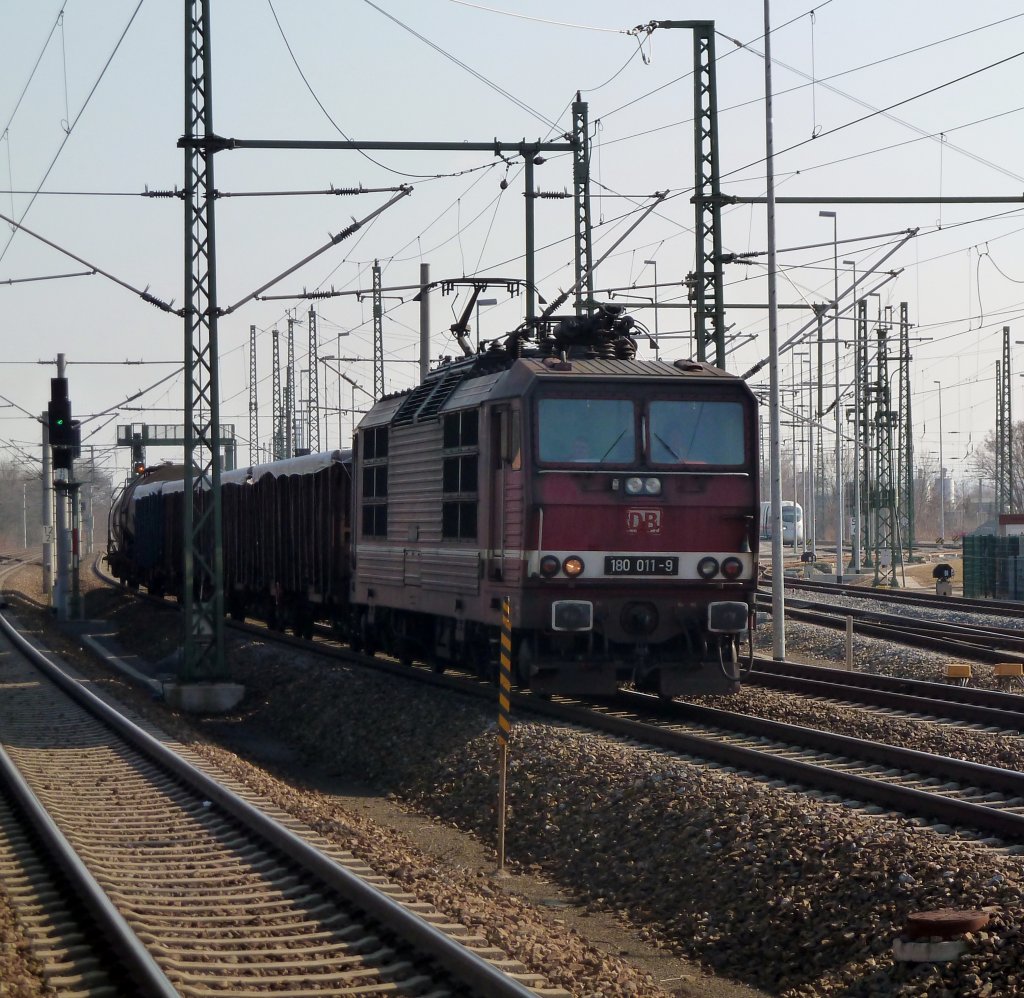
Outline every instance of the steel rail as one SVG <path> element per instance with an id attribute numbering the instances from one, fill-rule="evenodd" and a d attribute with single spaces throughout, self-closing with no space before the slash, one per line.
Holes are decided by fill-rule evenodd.
<path id="1" fill-rule="evenodd" d="M 962 635 L 969 639 L 973 634 L 983 639 L 1007 639 L 1013 643 L 1024 644 L 1024 630 L 1020 627 L 1009 627 L 998 625 L 988 625 L 982 622 L 967 624 L 924 616 L 908 616 L 903 613 L 889 613 L 875 609 L 860 607 L 850 607 L 829 602 L 797 597 L 790 600 L 787 605 L 799 610 L 808 610 L 845 617 L 850 616 L 855 619 L 914 630 L 918 630 L 922 633 L 939 632 Z M 759 593 L 757 597 L 765 603 L 767 594 Z"/>
<path id="2" fill-rule="evenodd" d="M 933 820 L 971 827 L 1016 840 L 1024 840 L 1024 815 L 943 796 L 728 743 L 606 713 L 607 703 L 597 709 L 556 697 L 548 700 L 527 692 L 514 692 L 510 700 L 515 710 L 564 721 L 680 754 L 685 754 L 880 805 Z M 852 753 L 892 768 L 897 759 L 947 778 L 956 771 L 963 779 L 1002 785 L 1009 792 L 1024 797 L 1024 774 L 827 732 L 702 707 L 678 701 L 666 703 L 648 694 L 631 693 L 622 695 L 642 703 L 644 712 L 691 722 L 700 714 L 720 721 L 729 717 L 729 727 L 762 737 L 796 738 L 803 744 L 846 757 Z M 390 675 L 412 679 L 442 689 L 455 690 L 485 701 L 495 700 L 494 687 L 482 680 L 437 674 L 425 666 L 409 666 L 274 634 L 273 639 L 312 650 L 329 657 L 353 661 Z M 935 701 L 922 697 L 910 698 L 934 714 Z M 1014 712 L 996 710 L 989 718 L 1008 715 Z M 238 629 L 250 631 L 252 625 L 240 624 Z"/>
<path id="3" fill-rule="evenodd" d="M 8 792 L 39 839 L 48 856 L 54 860 L 67 878 L 72 890 L 97 922 L 103 936 L 124 964 L 128 975 L 146 998 L 181 998 L 180 994 L 158 965 L 147 948 L 113 904 L 29 786 L 4 749 L 0 745 L 0 785 Z"/>
<path id="4" fill-rule="evenodd" d="M 908 626 L 905 618 L 894 618 L 901 623 L 874 623 L 864 619 L 865 615 L 877 619 L 879 615 L 871 611 L 857 611 L 842 607 L 832 606 L 825 610 L 800 609 L 787 602 L 786 614 L 789 618 L 838 630 L 845 629 L 847 616 L 857 619 L 856 629 L 859 634 L 883 639 L 894 640 L 913 646 L 947 653 L 951 656 L 960 655 L 991 663 L 1002 662 L 1018 662 L 1024 664 L 1024 634 L 1018 639 L 1009 639 L 1023 649 L 1019 652 L 992 647 L 994 642 L 983 643 L 940 636 L 939 631 L 942 626 L 948 629 L 957 625 L 941 625 L 936 621 L 936 628 L 928 628 L 918 619 Z M 965 633 L 983 635 L 979 629 L 961 628 Z M 1008 635 L 993 634 L 993 639 L 1007 640 Z M 764 607 L 765 598 L 759 594 L 758 601 Z"/>
<path id="5" fill-rule="evenodd" d="M 657 705 L 643 704 L 643 711 L 657 714 L 670 723 L 684 720 L 779 741 L 792 741 L 821 751 L 840 755 L 856 760 L 867 760 L 887 766 L 965 782 L 972 786 L 982 786 L 1024 798 L 1024 773 L 965 760 L 957 759 L 808 727 L 680 701 L 664 704 L 659 701 Z M 649 694 L 627 693 L 621 699 L 627 701 L 636 698 L 652 699 Z"/>
<path id="6" fill-rule="evenodd" d="M 845 797 L 880 804 L 903 812 L 955 825 L 967 826 L 1015 840 L 1024 840 L 1024 815 L 939 795 L 724 742 L 626 718 L 596 712 L 590 708 L 524 697 L 520 705 L 539 713 L 682 754 L 692 755 L 741 769 L 832 792 L 842 793 Z M 874 758 L 891 753 L 890 761 L 883 763 L 891 767 L 895 758 L 910 759 L 907 750 L 771 721 L 737 716 L 737 727 L 749 721 L 762 725 L 760 737 L 777 725 L 779 731 L 799 732 L 800 739 L 815 740 L 819 745 L 834 744 L 835 748 L 821 750 L 846 755 L 859 743 Z M 915 753 L 923 760 L 934 759 L 935 773 L 966 772 L 961 761 Z M 665 705 L 649 694 L 631 694 L 644 699 L 647 712 L 681 704 Z M 1024 775 L 998 770 L 1017 779 L 1014 793 L 1024 797 Z M 1006 780 L 1010 777 L 991 774 L 990 779 Z M 687 704 L 692 711 L 706 710 Z M 717 712 L 724 717 L 729 712 Z"/>
<path id="7" fill-rule="evenodd" d="M 941 596 L 925 591 L 868 588 L 864 586 L 794 579 L 787 577 L 784 582 L 787 589 L 833 593 L 867 600 L 923 606 L 944 610 L 954 610 L 992 615 L 1024 618 L 1024 605 L 1019 601 L 986 600 L 952 596 Z"/>
<path id="8" fill-rule="evenodd" d="M 1012 729 L 1024 731 L 1024 710 L 1003 708 L 939 700 L 929 696 L 910 694 L 868 687 L 850 687 L 842 682 L 765 672 L 759 673 L 755 670 L 744 679 L 745 684 L 796 692 L 824 699 L 851 700 L 864 704 L 983 724 L 1001 729 Z"/>
<path id="9" fill-rule="evenodd" d="M 975 705 L 1024 714 L 1024 695 L 999 691 L 903 677 L 848 671 L 839 666 L 818 666 L 786 661 L 780 662 L 769 658 L 755 657 L 754 668 L 745 682 L 756 681 L 758 677 L 768 674 L 804 678 L 837 685 L 851 690 L 872 689 L 915 696 L 943 706 Z"/>
<path id="10" fill-rule="evenodd" d="M 315 874 L 348 901 L 365 911 L 397 936 L 419 948 L 464 984 L 481 989 L 480 993 L 502 998 L 532 998 L 535 994 L 468 949 L 336 863 L 254 806 L 178 756 L 152 736 L 124 717 L 66 674 L 30 643 L 0 613 L 0 627 L 12 641 L 53 682 L 94 716 L 160 765 L 169 770 L 248 828 L 258 834 L 303 868 Z"/>

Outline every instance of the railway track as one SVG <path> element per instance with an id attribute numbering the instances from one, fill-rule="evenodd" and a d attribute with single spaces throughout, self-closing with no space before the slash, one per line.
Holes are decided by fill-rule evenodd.
<path id="1" fill-rule="evenodd" d="M 800 580 L 787 577 L 785 581 L 785 589 L 840 595 L 890 604 L 916 606 L 946 611 L 951 610 L 1020 618 L 1024 627 L 1024 605 L 1017 601 L 1004 601 L 984 599 L 971 599 L 953 596 L 944 597 L 919 590 L 878 589 L 865 586 Z"/>
<path id="2" fill-rule="evenodd" d="M 785 723 L 676 701 L 667 704 L 648 694 L 624 693 L 612 704 L 560 701 L 523 704 L 528 709 L 677 753 L 690 760 L 702 760 L 826 795 L 825 799 L 859 808 L 873 807 L 877 813 L 894 812 L 923 819 L 939 832 L 968 831 L 1001 846 L 1008 840 L 1024 850 L 1024 774 L 997 768 Z"/>
<path id="3" fill-rule="evenodd" d="M 4 620 L 0 653 L 0 735 L 5 783 L 2 796 L 17 800 L 16 809 L 38 829 L 48 829 L 45 865 L 70 871 L 77 893 L 134 985 L 127 989 L 115 979 L 108 994 L 204 996 L 211 994 L 401 994 L 526 996 L 545 986 L 541 978 L 371 871 L 357 859 L 243 789 L 207 772 L 209 767 L 157 731 L 135 724 L 46 661 Z M 43 892 L 26 888 L 25 896 L 14 898 L 23 911 L 44 911 L 50 900 Z M 76 963 L 69 949 L 64 955 L 66 983 L 86 979 L 87 966 Z M 88 962 L 97 947 L 89 941 L 82 956 Z"/>
<path id="4" fill-rule="evenodd" d="M 690 760 L 728 767 L 824 795 L 833 801 L 923 818 L 939 831 L 966 830 L 970 835 L 1024 844 L 1024 774 L 1017 772 L 761 718 L 675 701 L 666 703 L 648 694 L 624 692 L 612 703 L 556 697 L 545 699 L 528 691 L 511 694 L 513 714 L 536 714 L 678 754 Z M 437 674 L 425 666 L 407 666 L 385 659 L 357 656 L 359 661 L 381 671 L 497 704 L 494 687 L 475 678 L 456 674 Z M 994 728 L 1019 734 L 1024 730 L 1024 716 L 987 715 Z M 918 713 L 941 721 L 959 705 L 926 701 L 931 710 Z M 352 661 L 350 652 L 321 645 L 314 647 L 319 653 Z"/>
<path id="5" fill-rule="evenodd" d="M 678 701 L 666 703 L 648 694 L 624 692 L 612 703 L 553 697 L 549 700 L 528 693 L 512 693 L 512 711 L 536 714 L 681 755 L 687 760 L 731 767 L 746 774 L 781 781 L 795 789 L 808 789 L 836 802 L 921 818 L 943 833 L 957 829 L 976 836 L 1024 844 L 1024 774 L 866 740 Z M 426 668 L 375 660 L 376 669 L 494 701 L 494 689 L 477 679 L 435 674 Z"/>
<path id="6" fill-rule="evenodd" d="M 994 731 L 1024 732 L 1024 695 L 901 678 L 775 661 L 767 658 L 755 658 L 753 671 L 744 678 L 744 684 L 787 691 L 849 705 L 868 705 L 905 713 L 920 719 L 950 721 L 963 724 L 982 725 Z"/>
<path id="7" fill-rule="evenodd" d="M 513 709 L 547 716 L 686 756 L 828 795 L 829 799 L 916 816 L 942 829 L 968 829 L 975 835 L 1024 844 L 1024 774 L 790 724 L 676 701 L 668 704 L 641 693 L 625 693 L 613 704 L 579 701 L 558 697 L 546 700 L 528 692 L 512 694 Z M 979 725 L 1016 736 L 1024 730 L 1024 707 L 1019 696 L 903 680 L 894 681 L 844 672 L 807 668 L 804 676 L 797 665 L 760 659 L 753 680 L 843 703 L 874 705 L 907 713 L 919 719 Z M 479 680 L 454 674 L 438 675 L 425 667 L 404 665 L 317 644 L 311 646 L 321 653 L 358 661 L 382 671 L 494 701 L 494 688 Z M 825 682 L 820 673 L 831 671 L 843 681 Z M 310 644 L 285 637 L 306 648 Z M 845 684 L 853 675 L 855 685 Z"/>
<path id="8" fill-rule="evenodd" d="M 840 630 L 846 628 L 848 618 L 853 619 L 855 631 L 860 634 L 946 653 L 952 658 L 961 657 L 987 662 L 1024 662 L 1024 630 L 988 625 L 969 625 L 903 614 L 888 614 L 875 610 L 852 607 L 802 598 L 786 600 L 785 612 L 788 618 Z M 756 600 L 759 609 L 771 612 L 771 598 L 759 593 Z"/>

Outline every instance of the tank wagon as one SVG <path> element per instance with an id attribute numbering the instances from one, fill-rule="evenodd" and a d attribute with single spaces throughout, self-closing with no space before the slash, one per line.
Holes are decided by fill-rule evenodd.
<path id="1" fill-rule="evenodd" d="M 608 305 L 588 317 L 552 318 L 521 329 L 475 353 L 456 329 L 466 357 L 444 362 L 415 389 L 376 402 L 357 427 L 352 452 L 313 455 L 230 473 L 222 481 L 226 608 L 235 617 L 252 614 L 308 634 L 315 620 L 331 621 L 357 649 L 430 662 L 438 671 L 456 662 L 490 678 L 496 673 L 503 600 L 509 598 L 514 666 L 518 684 L 549 692 L 609 693 L 626 681 L 668 696 L 738 689 L 741 642 L 752 626 L 760 526 L 756 400 L 743 380 L 704 363 L 637 360 L 632 319 Z M 135 545 L 132 566 L 114 574 L 168 592 L 181 592 L 180 536 L 182 487 L 165 481 L 133 489 L 134 521 L 153 525 Z"/>
<path id="2" fill-rule="evenodd" d="M 114 495 L 109 512 L 106 560 L 112 573 L 128 588 L 138 588 L 140 583 L 145 583 L 148 589 L 161 592 L 158 564 L 165 560 L 163 549 L 164 532 L 163 527 L 144 520 L 139 524 L 137 500 L 140 491 L 145 494 L 168 483 L 179 482 L 183 479 L 185 466 L 180 464 L 165 464 L 146 469 L 139 475 L 128 482 Z"/>

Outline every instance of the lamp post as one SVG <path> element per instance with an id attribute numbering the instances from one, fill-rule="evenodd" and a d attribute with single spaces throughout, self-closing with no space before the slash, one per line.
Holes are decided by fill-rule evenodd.
<path id="1" fill-rule="evenodd" d="M 481 306 L 494 306 L 498 304 L 498 300 L 493 298 L 485 299 L 478 298 L 476 304 L 476 342 L 477 354 L 480 350 L 480 310 Z"/>
<path id="2" fill-rule="evenodd" d="M 840 402 L 839 326 L 838 311 L 838 252 L 837 217 L 835 211 L 819 211 L 819 217 L 831 218 L 833 222 L 834 294 L 833 304 L 834 314 L 835 404 L 836 438 L 836 582 L 843 583 L 843 529 L 844 519 L 842 473 L 842 420 Z"/>
<path id="3" fill-rule="evenodd" d="M 942 386 L 941 381 L 936 380 L 932 382 L 938 386 L 939 414 L 939 431 L 940 493 L 940 542 L 944 543 L 945 534 L 944 525 L 945 486 L 944 482 L 945 472 L 943 454 L 942 404 L 942 396 L 941 398 Z"/>
<path id="4" fill-rule="evenodd" d="M 655 355 L 655 360 L 659 360 L 659 344 L 658 291 L 657 262 L 654 260 L 644 260 L 643 263 L 654 268 L 654 294 L 653 298 L 654 314 L 654 324 L 655 330 L 653 343 Z"/>

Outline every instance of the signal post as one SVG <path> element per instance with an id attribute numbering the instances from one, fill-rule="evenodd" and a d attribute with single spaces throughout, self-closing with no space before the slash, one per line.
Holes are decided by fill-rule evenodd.
<path id="1" fill-rule="evenodd" d="M 49 445 L 52 451 L 53 485 L 56 495 L 55 565 L 56 569 L 51 601 L 59 620 L 73 619 L 81 615 L 78 570 L 78 483 L 73 480 L 73 462 L 80 452 L 80 423 L 73 419 L 65 370 L 65 354 L 57 354 L 58 376 L 51 379 L 51 397 L 48 405 L 46 427 Z"/>

